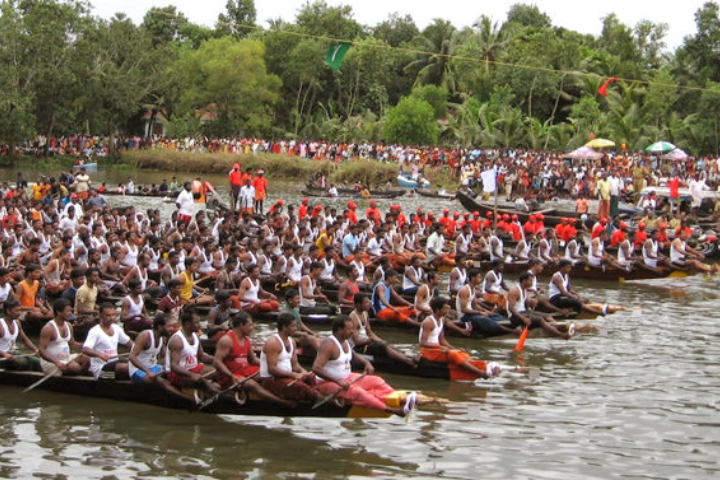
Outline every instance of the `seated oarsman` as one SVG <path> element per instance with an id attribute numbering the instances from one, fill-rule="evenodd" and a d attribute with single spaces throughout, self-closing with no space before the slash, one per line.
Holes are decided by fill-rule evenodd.
<path id="1" fill-rule="evenodd" d="M 535 257 L 532 251 L 532 243 L 534 239 L 534 234 L 528 233 L 522 238 L 518 241 L 515 250 L 510 252 L 509 255 L 511 258 L 511 263 L 526 263 Z"/>
<path id="2" fill-rule="evenodd" d="M 214 361 L 213 357 L 205 353 L 196 332 L 200 331 L 200 324 L 199 317 L 191 307 L 184 311 L 180 318 L 181 328 L 173 334 L 168 342 L 167 353 L 165 357 L 165 369 L 167 373 L 167 378 L 174 387 L 180 390 L 187 388 L 197 388 L 213 394 L 220 392 L 218 385 L 207 377 L 215 374 L 215 369 L 208 365 Z"/>
<path id="3" fill-rule="evenodd" d="M 322 269 L 318 281 L 322 286 L 333 290 L 337 290 L 342 280 L 339 276 L 337 270 L 337 264 L 339 260 L 336 249 L 332 245 L 325 248 L 325 256 L 318 261 L 322 264 Z"/>
<path id="4" fill-rule="evenodd" d="M 491 378 L 499 372 L 499 367 L 495 364 L 473 359 L 467 352 L 453 347 L 445 338 L 444 329 L 447 314 L 451 311 L 450 300 L 444 297 L 435 297 L 431 302 L 432 314 L 423 321 L 420 331 L 419 340 L 421 357 L 429 361 L 451 364 L 467 372 L 474 377 L 485 378 Z"/>
<path id="5" fill-rule="evenodd" d="M 529 264 L 527 272 L 531 274 L 532 278 L 532 282 L 530 286 L 527 290 L 531 299 L 536 302 L 536 308 L 544 312 L 561 314 L 566 317 L 574 313 L 570 308 L 560 308 L 552 304 L 549 298 L 543 295 L 545 292 L 544 288 L 538 285 L 537 278 L 545 270 L 545 265 L 537 259 L 532 259 Z"/>
<path id="6" fill-rule="evenodd" d="M 377 319 L 385 321 L 394 321 L 402 323 L 407 323 L 419 327 L 420 323 L 417 320 L 418 312 L 413 308 L 411 304 L 396 292 L 394 288 L 397 282 L 398 273 L 395 270 L 391 269 L 385 272 L 385 280 L 377 283 L 374 288 L 371 299 L 373 312 Z"/>
<path id="7" fill-rule="evenodd" d="M 300 347 L 310 347 L 317 351 L 319 348 L 321 341 L 320 335 L 307 326 L 302 320 L 300 313 L 300 296 L 298 291 L 292 288 L 285 291 L 285 300 L 286 304 L 280 311 L 280 313 L 286 313 L 290 315 L 294 318 L 296 326 L 294 336 L 297 342 Z"/>
<path id="8" fill-rule="evenodd" d="M 264 290 L 261 284 L 260 277 L 260 267 L 255 264 L 251 264 L 248 268 L 248 276 L 241 281 L 238 296 L 242 309 L 252 314 L 264 312 L 273 312 L 278 311 L 280 306 L 275 295 Z"/>
<path id="9" fill-rule="evenodd" d="M 549 284 L 549 292 L 550 302 L 559 309 L 569 309 L 577 313 L 583 310 L 596 314 L 605 316 L 608 308 L 607 304 L 601 307 L 589 303 L 588 300 L 582 297 L 572 288 L 569 275 L 572 269 L 572 264 L 567 259 L 562 259 L 559 264 L 559 270 L 554 273 Z"/>
<path id="10" fill-rule="evenodd" d="M 42 276 L 42 271 L 40 265 L 36 264 L 28 264 L 25 269 L 26 278 L 18 283 L 15 289 L 15 296 L 18 300 L 24 313 L 24 319 L 28 321 L 30 320 L 39 321 L 46 320 L 52 318 L 52 311 L 48 308 L 44 299 L 39 296 L 39 292 L 41 285 L 40 279 Z"/>
<path id="11" fill-rule="evenodd" d="M 620 242 L 618 245 L 617 256 L 617 263 L 628 271 L 631 271 L 635 263 L 635 259 L 634 250 L 632 243 L 632 234 L 628 233 Z"/>
<path id="12" fill-rule="evenodd" d="M 13 274 L 10 270 L 4 267 L 0 267 L 0 305 L 4 302 L 11 298 L 17 300 L 11 283 Z"/>
<path id="13" fill-rule="evenodd" d="M 172 250 L 168 252 L 167 263 L 163 267 L 160 273 L 160 284 L 164 291 L 168 291 L 170 282 L 178 277 L 181 271 L 179 264 L 180 255 L 178 251 Z"/>
<path id="14" fill-rule="evenodd" d="M 90 357 L 89 371 L 96 378 L 102 377 L 124 379 L 129 377 L 127 361 L 119 361 L 118 350 L 120 344 L 132 350 L 134 344 L 130 337 L 117 324 L 117 313 L 115 307 L 109 303 L 105 303 L 100 306 L 100 323 L 91 328 L 81 350 L 85 356 Z"/>
<path id="15" fill-rule="evenodd" d="M 417 366 L 417 359 L 409 357 L 387 343 L 374 333 L 369 322 L 368 313 L 371 307 L 371 303 L 369 297 L 363 293 L 356 293 L 353 298 L 354 308 L 348 317 L 353 321 L 354 328 L 351 342 L 355 351 L 361 354 L 387 357 L 401 362 L 413 367 Z"/>
<path id="16" fill-rule="evenodd" d="M 41 330 L 38 351 L 41 358 L 41 368 L 47 374 L 53 373 L 57 376 L 64 375 L 80 375 L 88 371 L 89 363 L 86 357 L 71 353 L 71 350 L 81 351 L 82 345 L 75 341 L 72 326 L 69 321 L 73 314 L 73 308 L 66 299 L 57 299 L 53 305 L 54 318 L 46 323 Z"/>
<path id="17" fill-rule="evenodd" d="M 359 273 L 355 266 L 351 266 L 347 274 L 347 278 L 339 285 L 337 301 L 339 305 L 344 308 L 352 308 L 354 295 L 360 292 L 360 286 L 357 282 L 357 280 Z"/>
<path id="18" fill-rule="evenodd" d="M 11 370 L 22 370 L 41 371 L 40 362 L 37 356 L 39 352 L 35 345 L 25 333 L 19 320 L 21 313 L 21 305 L 13 298 L 8 298 L 4 304 L 4 318 L 0 318 L 0 357 L 3 361 L 0 367 Z M 25 355 L 15 357 L 19 353 L 16 348 L 18 338 L 34 355 L 29 356 Z"/>
<path id="19" fill-rule="evenodd" d="M 137 279 L 141 284 L 143 292 L 156 297 L 160 295 L 160 290 L 157 283 L 153 280 L 149 278 L 150 255 L 147 253 L 143 253 L 138 256 L 138 259 L 136 265 L 130 269 L 123 280 L 123 284 L 128 290 L 130 282 L 134 279 Z"/>
<path id="20" fill-rule="evenodd" d="M 178 324 L 177 320 L 161 312 L 153 318 L 153 327 L 140 333 L 136 339 L 129 358 L 129 374 L 132 381 L 138 383 L 156 383 L 170 393 L 186 400 L 194 401 L 193 397 L 184 394 L 178 390 L 168 381 L 163 377 L 164 369 L 162 365 L 158 363 L 158 358 L 165 357 L 167 353 L 167 341 L 175 331 Z"/>
<path id="21" fill-rule="evenodd" d="M 183 305 L 182 299 L 180 296 L 182 285 L 180 281 L 176 279 L 171 279 L 168 285 L 168 292 L 160 301 L 157 308 L 157 311 L 164 313 L 177 323 L 179 321 L 180 315 Z"/>
<path id="22" fill-rule="evenodd" d="M 267 339 L 260 355 L 260 384 L 273 394 L 287 400 L 301 402 L 308 402 L 316 400 L 318 396 L 315 375 L 302 368 L 298 363 L 296 346 L 293 337 L 296 330 L 295 320 L 291 314 L 281 313 L 277 320 L 277 333 Z"/>
<path id="23" fill-rule="evenodd" d="M 594 268 L 601 268 L 603 269 L 608 265 L 618 269 L 622 269 L 625 268 L 618 264 L 613 256 L 606 254 L 605 247 L 608 243 L 610 235 L 607 229 L 605 229 L 600 232 L 598 237 L 592 239 L 588 256 L 588 265 Z"/>
<path id="24" fill-rule="evenodd" d="M 129 333 L 131 332 L 135 333 L 152 328 L 152 322 L 146 310 L 142 284 L 139 279 L 135 278 L 129 282 L 128 288 L 130 293 L 122 299 L 120 319 L 123 324 L 124 330 Z"/>
<path id="25" fill-rule="evenodd" d="M 295 286 L 299 286 L 303 276 L 303 272 L 305 264 L 303 257 L 303 247 L 300 245 L 294 245 L 292 255 L 288 258 L 287 265 L 287 282 Z"/>
<path id="26" fill-rule="evenodd" d="M 454 255 L 446 251 L 445 246 L 445 237 L 444 239 L 445 228 L 442 224 L 436 223 L 433 226 L 433 232 L 428 236 L 425 247 L 426 261 L 429 265 L 447 265 L 454 266 Z"/>
<path id="27" fill-rule="evenodd" d="M 492 305 L 497 305 L 500 309 L 505 309 L 507 304 L 507 298 L 506 293 L 509 289 L 505 283 L 503 274 L 504 268 L 504 263 L 502 259 L 495 258 L 491 263 L 491 269 L 487 273 L 482 284 L 482 291 L 484 301 Z"/>
<path id="28" fill-rule="evenodd" d="M 398 267 L 407 265 L 414 254 L 406 248 L 406 237 L 410 231 L 410 225 L 407 223 L 403 223 L 398 230 L 390 236 L 390 240 L 392 249 L 392 254 L 390 258 L 393 264 Z"/>
<path id="29" fill-rule="evenodd" d="M 117 246 L 112 246 L 110 249 L 110 257 L 103 261 L 101 261 L 102 266 L 101 273 L 101 277 L 108 289 L 119 292 L 125 292 L 125 288 L 122 282 L 125 276 L 121 271 L 121 263 L 120 259 L 121 247 Z"/>
<path id="30" fill-rule="evenodd" d="M 660 273 L 659 263 L 660 264 L 671 268 L 671 263 L 668 257 L 667 257 L 660 252 L 659 245 L 659 239 L 660 233 L 658 229 L 655 229 L 650 232 L 650 236 L 644 243 L 642 248 L 643 264 L 645 268 Z"/>
<path id="31" fill-rule="evenodd" d="M 378 264 L 373 274 L 373 284 L 376 284 L 381 281 L 385 281 L 385 272 L 392 268 L 390 260 L 388 256 L 383 256 L 378 260 Z"/>
<path id="32" fill-rule="evenodd" d="M 502 239 L 498 234 L 500 229 L 497 229 L 494 231 L 489 227 L 484 228 L 484 233 L 486 237 L 489 250 L 490 260 L 493 261 L 497 260 L 504 261 L 506 254 L 504 250 L 504 243 Z"/>
<path id="33" fill-rule="evenodd" d="M 533 277 L 529 272 L 523 272 L 519 278 L 518 284 L 511 288 L 508 294 L 508 301 L 507 308 L 508 316 L 512 325 L 516 327 L 540 327 L 551 335 L 563 338 L 568 340 L 575 334 L 575 324 L 570 324 L 567 332 L 561 332 L 554 326 L 554 322 L 552 318 L 533 311 L 535 306 L 533 302 L 528 299 L 528 288 L 532 285 Z"/>
<path id="34" fill-rule="evenodd" d="M 220 291 L 215 294 L 216 305 L 211 308 L 208 315 L 207 332 L 208 338 L 215 341 L 219 340 L 224 334 L 230 330 L 230 321 L 233 315 L 231 307 L 232 303 L 231 297 L 227 291 Z"/>
<path id="35" fill-rule="evenodd" d="M 568 260 L 574 265 L 587 263 L 587 258 L 583 254 L 583 249 L 582 242 L 578 239 L 576 234 L 570 238 L 570 239 L 566 244 L 565 249 L 565 253 L 563 258 Z"/>
<path id="36" fill-rule="evenodd" d="M 253 326 L 251 317 L 246 312 L 238 312 L 231 320 L 231 329 L 217 342 L 214 359 L 214 365 L 218 373 L 218 381 L 223 388 L 228 388 L 253 375 L 259 371 L 260 362 L 254 352 L 250 338 Z M 243 390 L 253 393 L 262 399 L 272 401 L 292 408 L 295 403 L 278 397 L 264 388 L 256 381 L 249 378 L 242 386 Z"/>
<path id="37" fill-rule="evenodd" d="M 556 253 L 556 242 L 555 231 L 551 228 L 544 229 L 544 235 L 538 243 L 538 254 L 537 258 L 544 264 L 549 265 L 555 264 L 559 258 Z"/>
<path id="38" fill-rule="evenodd" d="M 404 295 L 415 295 L 420 287 L 423 283 L 425 274 L 422 268 L 422 260 L 417 256 L 413 256 L 409 265 L 405 269 L 402 284 L 402 290 Z"/>
<path id="39" fill-rule="evenodd" d="M 467 278 L 467 283 L 458 291 L 456 299 L 456 308 L 462 322 L 470 323 L 470 327 L 467 331 L 468 336 L 472 330 L 480 335 L 490 337 L 514 332 L 513 329 L 503 326 L 500 322 L 504 320 L 499 314 L 485 307 L 476 297 L 475 293 L 477 288 L 483 281 L 482 273 L 480 269 L 473 268 L 468 271 Z"/>
<path id="40" fill-rule="evenodd" d="M 455 255 L 456 265 L 450 273 L 448 284 L 448 294 L 452 296 L 456 295 L 460 288 L 465 285 L 467 281 L 468 265 L 473 265 L 472 261 L 467 259 L 465 255 L 459 253 Z"/>
<path id="41" fill-rule="evenodd" d="M 424 280 L 414 297 L 414 308 L 421 316 L 428 315 L 432 313 L 430 306 L 430 300 L 439 294 L 439 286 L 441 282 L 440 276 L 435 272 L 430 271 L 426 276 Z"/>
<path id="42" fill-rule="evenodd" d="M 388 407 L 386 398 L 396 391 L 381 378 L 371 374 L 375 371 L 371 364 L 360 355 L 356 355 L 349 342 L 354 330 L 353 322 L 346 316 L 339 316 L 333 322 L 331 335 L 323 341 L 313 364 L 312 372 L 317 376 L 317 387 L 321 394 L 328 395 L 339 392 L 337 396 L 344 399 L 357 406 L 384 411 L 403 417 L 407 415 L 414 408 L 417 398 L 415 392 L 410 393 L 403 408 Z M 351 367 L 353 363 L 362 366 L 365 376 L 360 379 L 358 374 L 352 373 Z"/>
<path id="43" fill-rule="evenodd" d="M 71 283 L 69 287 L 62 292 L 61 297 L 66 299 L 70 301 L 73 306 L 75 303 L 77 292 L 82 286 L 85 282 L 85 270 L 75 267 L 77 268 L 73 268 L 70 274 L 70 279 Z"/>
<path id="44" fill-rule="evenodd" d="M 43 274 L 45 281 L 45 289 L 48 294 L 56 295 L 70 286 L 69 275 L 72 268 L 71 255 L 69 250 L 62 248 L 57 258 L 50 260 L 44 270 Z"/>
<path id="45" fill-rule="evenodd" d="M 335 307 L 331 306 L 327 297 L 319 289 L 317 285 L 317 281 L 322 271 L 322 266 L 319 262 L 315 261 L 309 265 L 308 274 L 304 275 L 299 283 L 300 303 L 300 309 L 301 313 L 310 314 L 335 314 Z M 319 305 L 318 300 L 324 303 Z"/>
<path id="46" fill-rule="evenodd" d="M 717 273 L 720 271 L 720 265 L 716 264 L 711 266 L 700 261 L 706 257 L 704 255 L 690 247 L 686 243 L 688 235 L 686 228 L 679 227 L 676 231 L 676 235 L 671 243 L 670 250 L 670 259 L 672 267 L 686 271 L 690 267 L 708 273 L 712 272 Z"/>
<path id="47" fill-rule="evenodd" d="M 461 231 L 457 236 L 455 240 L 455 245 L 456 265 L 457 263 L 457 258 L 460 254 L 465 258 L 469 258 L 475 260 L 481 260 L 481 254 L 474 243 L 473 244 L 474 236 L 472 230 L 472 225 L 470 222 L 466 222 L 462 227 Z"/>
<path id="48" fill-rule="evenodd" d="M 185 270 L 177 277 L 181 284 L 180 296 L 186 305 L 211 305 L 214 301 L 214 296 L 207 294 L 207 289 L 200 287 L 195 284 L 195 276 L 199 263 L 196 258 L 191 257 L 185 258 Z"/>

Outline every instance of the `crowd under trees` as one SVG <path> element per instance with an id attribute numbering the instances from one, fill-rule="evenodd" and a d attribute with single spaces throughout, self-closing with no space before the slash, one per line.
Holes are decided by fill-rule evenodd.
<path id="1" fill-rule="evenodd" d="M 697 155 L 717 153 L 720 143 L 720 6 L 710 1 L 695 13 L 697 29 L 673 52 L 664 43 L 668 25 L 644 21 L 626 26 L 615 13 L 603 18 L 600 36 L 583 34 L 553 25 L 551 18 L 536 7 L 519 3 L 511 6 L 503 23 L 485 16 L 480 5 L 468 4 L 468 17 L 477 17 L 472 26 L 460 28 L 439 17 L 422 30 L 409 15 L 394 14 L 375 26 L 356 22 L 351 6 L 332 7 L 319 0 L 300 7 L 292 23 L 278 19 L 259 25 L 253 0 L 230 0 L 213 28 L 197 25 L 172 6 L 151 9 L 138 26 L 121 13 L 108 20 L 91 15 L 91 5 L 85 0 L 4 0 L 0 5 L 0 142 L 13 146 L 39 135 L 47 137 L 81 132 L 101 136 L 143 134 L 146 120 L 166 122 L 168 136 L 246 137 L 316 139 L 353 142 L 382 141 L 407 144 L 473 147 L 509 147 L 564 150 L 584 144 L 593 136 L 608 138 L 635 151 L 659 139 L 670 141 Z M 323 63 L 330 42 L 320 36 L 354 42 L 338 72 Z M 603 98 L 597 90 L 608 77 L 619 77 Z"/>

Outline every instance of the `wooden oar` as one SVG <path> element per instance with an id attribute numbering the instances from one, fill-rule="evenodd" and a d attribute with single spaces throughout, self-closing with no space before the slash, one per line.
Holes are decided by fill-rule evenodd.
<path id="1" fill-rule="evenodd" d="M 12 360 L 22 358 L 30 357 L 32 356 L 36 356 L 33 354 L 22 354 L 20 355 L 13 355 L 13 356 Z M 2 358 L 0 361 L 8 361 L 12 359 L 5 358 Z"/>
<path id="2" fill-rule="evenodd" d="M 45 376 L 22 391 L 22 393 L 26 393 L 32 390 L 40 385 L 49 379 L 57 374 L 60 370 L 57 366 L 54 366 Z"/>
<path id="3" fill-rule="evenodd" d="M 242 380 L 236 384 L 226 389 L 219 392 L 213 396 L 199 404 L 194 411 L 199 411 L 216 402 L 221 396 L 234 390 L 239 388 L 251 379 L 257 376 L 260 372 L 258 371 L 247 377 Z"/>
<path id="4" fill-rule="evenodd" d="M 342 387 L 337 390 L 333 393 L 323 398 L 318 400 L 312 407 L 312 409 L 316 409 L 330 401 L 334 399 L 344 390 L 345 390 L 363 378 L 367 375 L 367 373 L 363 373 L 348 384 L 347 387 Z"/>

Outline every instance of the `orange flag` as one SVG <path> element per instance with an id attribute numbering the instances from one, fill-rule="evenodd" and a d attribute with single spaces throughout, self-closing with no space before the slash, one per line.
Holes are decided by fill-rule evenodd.
<path id="1" fill-rule="evenodd" d="M 598 92 L 601 96 L 606 97 L 607 95 L 607 89 L 610 83 L 614 82 L 618 80 L 620 80 L 616 77 L 610 77 L 598 88 Z"/>

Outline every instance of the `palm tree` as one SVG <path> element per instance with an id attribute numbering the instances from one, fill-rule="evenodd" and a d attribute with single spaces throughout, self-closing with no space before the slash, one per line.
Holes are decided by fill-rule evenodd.
<path id="1" fill-rule="evenodd" d="M 429 53 L 425 54 L 418 54 L 418 58 L 405 67 L 405 72 L 408 73 L 417 71 L 416 79 L 414 85 L 433 84 L 444 87 L 449 93 L 454 93 L 456 89 L 455 81 L 451 66 L 450 57 L 456 54 L 459 44 L 458 37 L 459 33 L 451 23 L 444 20 L 437 19 L 426 28 L 420 36 L 416 37 L 416 41 L 419 45 L 419 49 Z"/>

